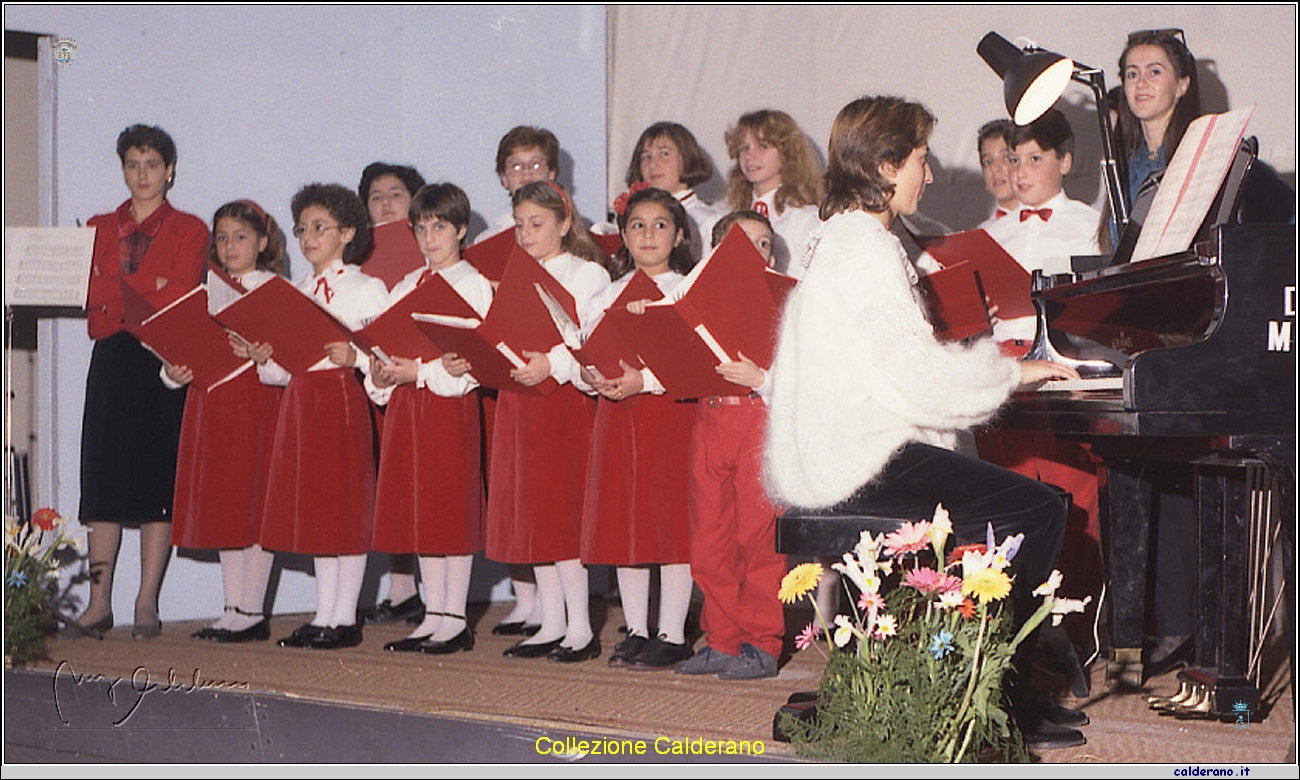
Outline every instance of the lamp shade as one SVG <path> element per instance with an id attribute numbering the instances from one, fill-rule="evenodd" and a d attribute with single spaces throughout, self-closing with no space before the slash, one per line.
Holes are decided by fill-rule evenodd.
<path id="1" fill-rule="evenodd" d="M 1004 82 L 1004 98 L 1008 113 L 1017 125 L 1029 124 L 1048 110 L 1063 93 L 1073 74 L 1074 63 L 1061 55 L 1041 50 L 1025 52 L 996 33 L 990 31 L 978 44 L 977 53 Z"/>

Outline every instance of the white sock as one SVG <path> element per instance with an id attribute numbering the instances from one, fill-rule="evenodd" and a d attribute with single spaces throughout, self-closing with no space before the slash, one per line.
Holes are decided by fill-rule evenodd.
<path id="1" fill-rule="evenodd" d="M 336 625 L 332 623 L 336 602 L 337 587 L 339 576 L 339 558 L 332 556 L 314 557 L 314 566 L 317 596 L 317 608 L 315 618 L 311 621 L 313 625 L 324 627 Z"/>
<path id="2" fill-rule="evenodd" d="M 594 636 L 589 615 L 589 584 L 587 571 L 578 558 L 555 563 L 563 591 L 564 602 L 568 613 L 568 625 L 562 645 L 574 650 L 581 649 L 591 642 Z"/>
<path id="3" fill-rule="evenodd" d="M 501 621 L 502 623 L 523 622 L 529 622 L 535 625 L 541 622 L 540 615 L 534 615 L 538 607 L 537 586 L 535 582 L 518 579 L 512 576 L 511 581 L 515 602 L 510 613 Z"/>
<path id="4" fill-rule="evenodd" d="M 629 634 L 645 638 L 649 637 L 648 619 L 651 573 L 648 568 L 626 567 L 617 567 L 616 574 L 625 622 Z"/>
<path id="5" fill-rule="evenodd" d="M 680 644 L 685 642 L 685 625 L 693 588 L 693 583 L 689 564 L 668 564 L 660 566 L 660 586 L 659 631 L 669 643 Z"/>
<path id="6" fill-rule="evenodd" d="M 231 608 L 239 605 L 243 574 L 243 559 L 240 550 L 222 550 L 218 552 L 222 576 L 224 605 L 222 615 L 210 626 L 215 629 L 230 629 L 235 622 L 234 619 L 238 614 Z"/>
<path id="7" fill-rule="evenodd" d="M 408 635 L 412 638 L 419 637 L 431 637 L 441 624 L 445 598 L 446 558 L 442 556 L 420 556 L 419 561 L 420 574 L 424 589 L 425 614 L 422 623 Z"/>
<path id="8" fill-rule="evenodd" d="M 267 588 L 274 563 L 274 554 L 256 544 L 243 550 L 244 570 L 243 587 L 239 605 L 240 609 L 249 614 L 240 616 L 251 620 L 254 624 L 264 618 Z"/>
<path id="9" fill-rule="evenodd" d="M 357 606 L 364 580 L 367 558 L 365 554 L 338 556 L 338 578 L 332 622 L 331 626 L 354 626 L 357 620 Z"/>
<path id="10" fill-rule="evenodd" d="M 390 571 L 388 585 L 388 598 L 395 607 L 418 593 L 418 587 L 414 573 Z"/>
<path id="11" fill-rule="evenodd" d="M 537 634 L 524 640 L 524 644 L 537 644 L 554 641 L 565 637 L 567 627 L 565 612 L 565 597 L 557 567 L 553 564 L 534 566 L 536 585 L 536 601 L 541 611 L 540 629 Z"/>
<path id="12" fill-rule="evenodd" d="M 437 641 L 447 641 L 456 637 L 468 625 L 465 617 L 473 563 L 473 555 L 446 556 L 446 567 L 445 596 L 443 606 L 443 618 L 432 638 Z"/>

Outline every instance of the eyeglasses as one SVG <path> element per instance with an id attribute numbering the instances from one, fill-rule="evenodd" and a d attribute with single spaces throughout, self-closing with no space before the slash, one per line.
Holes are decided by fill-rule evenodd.
<path id="1" fill-rule="evenodd" d="M 548 170 L 549 166 L 545 160 L 534 160 L 532 161 L 523 161 L 507 162 L 506 169 L 517 174 L 528 172 L 535 173 Z"/>
<path id="2" fill-rule="evenodd" d="M 304 235 L 309 233 L 313 236 L 317 237 L 322 236 L 330 229 L 341 229 L 340 225 L 327 225 L 321 222 L 315 222 L 308 226 L 296 225 L 292 230 L 292 235 L 296 238 L 300 238 Z"/>

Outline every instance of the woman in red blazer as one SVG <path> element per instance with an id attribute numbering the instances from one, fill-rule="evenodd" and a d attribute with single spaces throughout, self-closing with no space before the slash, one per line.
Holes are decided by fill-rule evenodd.
<path id="1" fill-rule="evenodd" d="M 126 330 L 122 285 L 129 284 L 154 305 L 163 305 L 201 283 L 209 234 L 201 218 L 174 210 L 165 197 L 174 181 L 176 150 L 171 137 L 160 128 L 134 124 L 119 135 L 116 146 L 130 198 L 114 211 L 89 220 L 96 232 L 87 304 L 88 335 L 95 341 L 88 374 L 82 435 L 80 519 L 89 525 L 90 600 L 75 628 L 95 636 L 112 627 L 112 582 L 123 526 L 141 528 L 141 583 L 134 610 L 134 638 L 149 638 L 159 633 L 158 594 L 171 549 L 170 523 L 179 431 L 185 391 L 166 389 L 160 378 L 161 363 Z"/>

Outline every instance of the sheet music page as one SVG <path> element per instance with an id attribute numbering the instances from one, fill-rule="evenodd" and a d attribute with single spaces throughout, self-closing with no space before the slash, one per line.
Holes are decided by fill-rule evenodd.
<path id="1" fill-rule="evenodd" d="M 4 302 L 6 306 L 52 306 L 84 308 L 86 301 L 96 228 L 90 227 L 63 227 L 47 228 L 6 226 L 4 237 Z"/>
<path id="2" fill-rule="evenodd" d="M 1247 125 L 1254 109 L 1253 105 L 1247 108 L 1214 115 L 1205 115 L 1193 121 L 1189 126 L 1168 166 L 1141 231 L 1132 258 L 1134 262 L 1184 251 L 1189 248 L 1206 217 L 1239 148 Z"/>

